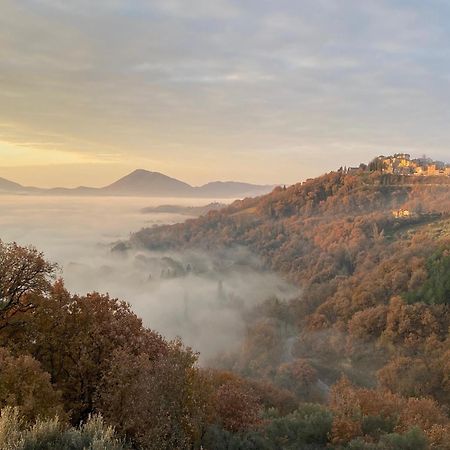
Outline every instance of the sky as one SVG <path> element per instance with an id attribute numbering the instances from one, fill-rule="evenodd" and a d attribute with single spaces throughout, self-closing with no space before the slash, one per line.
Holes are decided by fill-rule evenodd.
<path id="1" fill-rule="evenodd" d="M 259 183 L 293 183 L 344 165 L 356 165 L 382 153 L 407 152 L 419 156 L 425 154 L 439 160 L 450 161 L 450 2 L 441 0 L 29 0 L 0 0 L 0 176 L 28 185 L 49 186 L 105 185 L 137 168 L 159 171 L 197 186 L 211 180 L 235 180 Z"/>

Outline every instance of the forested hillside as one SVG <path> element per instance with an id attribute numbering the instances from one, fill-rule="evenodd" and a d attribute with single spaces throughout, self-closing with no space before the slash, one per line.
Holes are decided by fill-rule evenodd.
<path id="1" fill-rule="evenodd" d="M 224 247 L 245 246 L 261 257 L 268 269 L 273 269 L 301 287 L 303 295 L 291 302 L 267 301 L 248 316 L 248 334 L 239 351 L 216 358 L 216 365 L 253 380 L 267 380 L 295 394 L 298 399 L 330 403 L 335 412 L 330 442 L 343 444 L 359 436 L 366 440 L 377 440 L 365 428 L 365 420 L 372 414 L 364 410 L 363 402 L 350 411 L 343 405 L 350 400 L 342 397 L 365 395 L 396 402 L 427 401 L 442 409 L 442 424 L 447 420 L 450 403 L 450 337 L 450 177 L 420 177 L 389 175 L 362 169 L 350 174 L 343 169 L 287 188 L 279 188 L 266 196 L 238 201 L 227 208 L 181 224 L 142 230 L 132 236 L 128 246 L 157 250 L 199 248 L 214 252 Z M 395 418 L 390 429 L 379 416 L 379 429 L 404 430 Z M 432 425 L 417 424 L 430 438 Z M 397 408 L 386 404 L 379 408 Z M 393 397 L 385 397 L 385 390 Z"/>
<path id="2" fill-rule="evenodd" d="M 288 302 L 274 297 L 242 310 L 248 328 L 242 343 L 199 367 L 196 354 L 178 340 L 169 341 L 145 326 L 126 303 L 94 292 L 83 296 L 69 294 L 61 280 L 54 280 L 55 268 L 37 250 L 4 243 L 0 245 L 0 408 L 0 447 L 9 449 L 62 448 L 69 441 L 74 449 L 277 449 L 450 449 L 450 177 L 404 177 L 360 170 L 352 174 L 343 169 L 254 199 L 246 199 L 182 224 L 144 229 L 115 247 L 116 253 L 134 249 L 162 250 L 202 249 L 212 254 L 233 247 L 246 247 L 261 259 L 265 270 L 274 270 L 298 286 L 302 295 Z"/>

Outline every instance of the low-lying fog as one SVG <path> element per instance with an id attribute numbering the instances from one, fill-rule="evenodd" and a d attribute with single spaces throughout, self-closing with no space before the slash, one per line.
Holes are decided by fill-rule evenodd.
<path id="1" fill-rule="evenodd" d="M 31 244 L 43 251 L 48 259 L 59 264 L 67 287 L 71 292 L 82 294 L 90 291 L 107 292 L 113 296 L 128 301 L 146 325 L 160 332 L 168 338 L 181 337 L 185 343 L 200 352 L 203 360 L 221 351 L 228 350 L 238 343 L 245 331 L 245 324 L 242 318 L 243 311 L 273 296 L 283 299 L 294 297 L 298 291 L 274 274 L 261 270 L 258 260 L 243 249 L 238 249 L 213 256 L 194 251 L 179 253 L 132 252 L 126 255 L 111 252 L 111 243 L 128 237 L 130 233 L 144 227 L 185 221 L 186 215 L 162 213 L 142 214 L 140 210 L 145 207 L 164 204 L 202 206 L 214 200 L 200 199 L 96 198 L 63 197 L 0 196 L 0 239 L 6 242 L 15 241 L 23 245 Z"/>

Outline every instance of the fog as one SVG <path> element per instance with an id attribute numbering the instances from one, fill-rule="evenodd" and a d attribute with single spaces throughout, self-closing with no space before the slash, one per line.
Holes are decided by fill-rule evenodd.
<path id="1" fill-rule="evenodd" d="M 221 352 L 231 350 L 239 343 L 245 332 L 244 311 L 273 296 L 287 300 L 298 295 L 297 289 L 285 282 L 275 274 L 265 271 L 256 257 L 241 248 L 208 255 L 195 250 L 180 253 L 170 252 L 162 253 L 137 250 L 124 254 L 111 251 L 111 245 L 118 240 L 127 238 L 130 233 L 144 227 L 185 221 L 186 215 L 165 213 L 143 214 L 139 211 L 144 207 L 166 204 L 201 206 L 215 200 L 206 199 L 87 198 L 66 197 L 0 196 L 0 239 L 6 242 L 15 241 L 23 245 L 33 245 L 44 252 L 48 260 L 58 263 L 67 288 L 72 292 L 82 294 L 92 291 L 107 292 L 112 296 L 128 301 L 147 326 L 158 331 L 168 338 L 181 337 L 185 343 L 201 353 L 201 362 Z"/>

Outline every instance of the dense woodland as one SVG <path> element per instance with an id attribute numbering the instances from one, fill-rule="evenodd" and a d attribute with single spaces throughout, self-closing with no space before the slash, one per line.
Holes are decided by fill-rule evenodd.
<path id="1" fill-rule="evenodd" d="M 0 246 L 0 430 L 0 447 L 7 449 L 286 449 L 450 449 L 450 177 L 404 177 L 384 174 L 363 168 L 350 174 L 344 169 L 286 188 L 278 188 L 266 196 L 238 201 L 225 208 L 181 224 L 144 229 L 114 248 L 118 252 L 133 248 L 165 251 L 199 248 L 212 253 L 231 247 L 245 246 L 262 259 L 266 270 L 274 270 L 301 288 L 301 297 L 286 303 L 274 297 L 244 312 L 248 331 L 240 347 L 218 356 L 206 368 L 197 364 L 198 355 L 178 341 L 169 342 L 155 331 L 146 329 L 127 303 L 96 293 L 76 297 L 67 291 L 62 280 L 54 280 L 55 268 L 37 250 L 4 243 Z"/>

